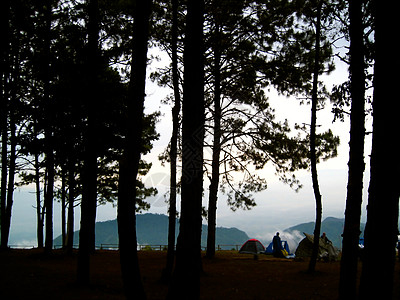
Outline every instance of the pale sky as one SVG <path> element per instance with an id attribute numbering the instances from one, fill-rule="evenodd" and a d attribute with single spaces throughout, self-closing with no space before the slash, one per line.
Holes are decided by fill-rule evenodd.
<path id="1" fill-rule="evenodd" d="M 315 217 L 315 202 L 311 182 L 311 175 L 309 171 L 298 171 L 296 176 L 302 181 L 303 188 L 297 193 L 279 181 L 274 175 L 274 167 L 268 166 L 263 172 L 268 182 L 268 190 L 254 196 L 257 200 L 257 206 L 249 211 L 239 211 L 233 212 L 226 206 L 226 196 L 219 194 L 218 211 L 218 217 L 217 222 L 218 226 L 237 227 L 246 231 L 250 236 L 261 236 L 265 232 L 282 230 L 299 223 L 313 221 Z M 344 122 L 338 121 L 332 124 L 333 116 L 331 112 L 332 107 L 328 100 L 326 107 L 317 113 L 317 123 L 321 126 L 316 130 L 321 132 L 331 128 L 334 134 L 340 136 L 341 141 L 338 151 L 338 156 L 325 162 L 321 162 L 317 167 L 318 169 L 321 193 L 323 197 L 323 219 L 330 216 L 344 218 L 347 181 L 348 145 L 350 125 L 348 117 Z M 276 111 L 276 119 L 282 121 L 287 118 L 290 125 L 306 123 L 310 125 L 310 105 L 300 105 L 298 100 L 294 97 L 288 98 L 271 91 L 268 95 L 272 106 Z M 165 117 L 158 125 L 161 130 L 162 137 L 155 145 L 154 150 L 148 157 L 153 161 L 169 141 L 170 135 L 170 108 L 160 107 L 165 113 Z M 336 70 L 328 76 L 322 78 L 328 87 L 346 80 L 348 75 L 346 65 L 337 61 Z M 153 173 L 148 176 L 147 181 L 152 182 L 160 182 L 159 186 L 168 185 L 168 167 L 164 168 L 154 166 Z M 366 199 L 369 179 L 369 168 L 370 136 L 366 136 L 365 156 L 366 170 L 364 174 L 365 187 L 363 192 Z M 167 208 L 160 193 L 151 211 L 159 213 L 166 213 Z M 150 85 L 147 90 L 157 104 L 157 87 Z M 366 123 L 367 132 L 371 130 L 371 118 L 369 117 Z M 209 181 L 205 180 L 204 187 L 206 200 Z M 365 210 L 366 200 L 364 200 L 363 207 L 363 221 L 365 221 Z M 149 107 L 159 107 L 153 103 Z M 208 206 L 205 200 L 202 205 Z M 153 180 L 152 174 L 157 174 Z"/>
<path id="2" fill-rule="evenodd" d="M 251 237 L 261 238 L 295 225 L 306 222 L 315 221 L 315 203 L 311 183 L 311 175 L 309 171 L 296 172 L 304 187 L 297 193 L 279 181 L 274 175 L 274 168 L 270 166 L 261 172 L 268 181 L 268 189 L 256 195 L 257 205 L 253 210 L 232 212 L 226 205 L 226 196 L 220 193 L 217 214 L 217 226 L 236 227 L 244 231 Z M 346 196 L 348 151 L 349 129 L 349 121 L 332 123 L 331 105 L 327 104 L 324 110 L 318 112 L 317 119 L 321 126 L 317 130 L 324 131 L 330 127 L 334 134 L 340 136 L 341 142 L 338 151 L 338 157 L 321 163 L 317 166 L 319 175 L 320 188 L 323 199 L 323 218 L 330 217 L 344 218 L 344 212 Z M 149 199 L 152 206 L 149 212 L 167 214 L 167 207 L 163 195 L 168 188 L 169 176 L 169 166 L 162 167 L 158 160 L 158 156 L 165 148 L 169 141 L 171 133 L 171 108 L 159 102 L 170 92 L 149 81 L 147 86 L 146 113 L 159 110 L 163 113 L 161 120 L 157 125 L 157 129 L 161 136 L 159 140 L 155 142 L 153 150 L 145 159 L 153 162 L 153 167 L 148 175 L 144 179 L 147 185 L 155 185 L 159 190 L 159 194 L 155 198 Z M 23 235 L 26 245 L 36 245 L 36 235 L 35 196 L 24 188 L 16 191 L 11 226 L 10 244 L 15 243 L 14 237 Z M 299 105 L 299 101 L 294 98 L 287 98 L 272 92 L 269 95 L 271 105 L 276 111 L 276 119 L 282 121 L 288 118 L 289 124 L 300 123 L 310 123 L 310 105 Z M 345 81 L 347 77 L 347 66 L 343 64 L 338 64 L 335 71 L 324 80 L 328 86 Z M 365 154 L 366 170 L 364 174 L 364 183 L 363 221 L 365 221 L 365 209 L 369 176 L 369 170 L 370 136 L 366 136 Z M 97 220 L 102 221 L 116 218 L 116 209 L 110 205 L 97 208 Z M 60 222 L 60 211 L 59 204 L 55 203 L 54 216 L 54 237 L 61 235 Z M 209 183 L 207 179 L 204 184 L 205 194 L 203 205 L 207 206 L 206 200 Z M 75 229 L 79 229 L 79 209 L 76 209 Z M 366 126 L 369 132 L 371 121 L 369 117 Z"/>

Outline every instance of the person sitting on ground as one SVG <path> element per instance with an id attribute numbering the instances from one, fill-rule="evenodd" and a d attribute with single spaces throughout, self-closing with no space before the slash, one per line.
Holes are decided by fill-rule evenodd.
<path id="1" fill-rule="evenodd" d="M 334 247 L 332 243 L 327 237 L 325 231 L 320 238 L 321 240 L 324 244 L 323 248 L 327 251 L 327 254 L 325 258 L 324 257 L 325 261 L 335 261 L 337 257 L 337 252 Z"/>
<path id="2" fill-rule="evenodd" d="M 325 243 L 332 243 L 327 237 L 325 232 L 324 231 L 321 237 L 321 240 Z"/>

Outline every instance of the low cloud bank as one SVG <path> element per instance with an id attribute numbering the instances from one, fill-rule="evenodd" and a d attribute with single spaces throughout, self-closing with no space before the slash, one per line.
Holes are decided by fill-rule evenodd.
<path id="1" fill-rule="evenodd" d="M 300 232 L 296 230 L 290 232 L 286 231 L 279 231 L 271 232 L 256 236 L 256 238 L 260 240 L 266 248 L 271 243 L 274 236 L 275 236 L 276 232 L 279 232 L 282 241 L 287 241 L 291 253 L 295 252 L 300 242 L 304 237 L 304 235 Z"/>

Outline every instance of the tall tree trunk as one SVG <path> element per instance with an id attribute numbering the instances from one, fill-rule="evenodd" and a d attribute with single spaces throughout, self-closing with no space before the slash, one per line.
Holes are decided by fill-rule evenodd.
<path id="1" fill-rule="evenodd" d="M 384 2 L 380 2 L 375 0 L 373 10 L 375 14 L 375 54 L 373 108 L 373 128 L 372 147 L 370 165 L 370 179 L 367 212 L 367 220 L 365 232 L 365 243 L 360 290 L 359 289 L 360 299 L 367 298 L 392 299 L 393 287 L 393 278 L 398 230 L 398 217 L 400 189 L 398 183 L 398 177 L 392 173 L 400 168 L 400 161 L 397 147 L 391 142 L 397 138 L 395 133 L 399 130 L 398 115 L 400 104 L 398 93 L 398 76 L 394 76 L 392 72 L 400 69 L 397 47 L 393 47 L 393 29 L 398 28 L 397 15 L 399 5 L 396 1 L 393 7 Z"/>
<path id="2" fill-rule="evenodd" d="M 4 224 L 5 226 L 2 230 L 1 235 L 3 245 L 6 246 L 8 245 L 10 229 L 13 202 L 14 188 L 15 177 L 16 161 L 16 132 L 15 117 L 12 109 L 10 112 L 10 154 L 9 165 L 8 180 L 7 197 L 5 215 L 5 221 L 2 225 Z"/>
<path id="3" fill-rule="evenodd" d="M 11 0 L 5 0 L 0 2 L 0 62 L 0 135 L 4 134 L 4 130 L 7 126 L 7 104 L 8 98 L 7 85 L 10 67 L 9 53 L 10 35 L 10 21 L 9 23 L 10 15 L 10 10 Z"/>
<path id="4" fill-rule="evenodd" d="M 7 193 L 7 186 L 8 164 L 8 157 L 7 153 L 8 141 L 8 129 L 7 131 L 8 124 L 7 119 L 8 121 L 8 116 L 7 100 L 5 100 L 5 106 L 2 107 L 2 113 L 1 111 L 2 119 L 2 125 L 1 132 L 2 130 L 1 138 L 2 136 L 1 167 L 1 196 L 0 194 L 1 200 L 0 206 L 1 232 L 1 244 L 0 246 L 2 250 L 7 248 L 6 234 L 4 232 L 7 227 L 6 209 Z"/>
<path id="5" fill-rule="evenodd" d="M 136 181 L 142 149 L 142 138 L 145 94 L 147 56 L 149 32 L 149 21 L 151 12 L 152 0 L 145 0 L 135 2 L 132 51 L 131 76 L 128 95 L 126 123 L 126 135 L 122 157 L 119 168 L 118 209 L 118 227 L 121 270 L 125 295 L 129 299 L 145 299 L 146 297 L 142 283 L 137 253 L 136 222 L 135 210 L 136 202 Z"/>
<path id="6" fill-rule="evenodd" d="M 19 33 L 17 33 L 14 58 L 13 66 L 10 70 L 10 80 L 9 84 L 10 88 L 9 102 L 7 107 L 8 111 L 9 131 L 10 129 L 9 152 L 8 165 L 8 174 L 7 193 L 5 207 L 5 215 L 2 215 L 1 240 L 2 247 L 7 247 L 8 245 L 10 229 L 13 201 L 15 177 L 16 165 L 16 142 L 17 144 L 16 135 L 16 106 L 18 95 L 20 72 L 20 60 Z"/>
<path id="7" fill-rule="evenodd" d="M 44 222 L 44 209 L 42 205 L 41 194 L 40 179 L 40 175 L 39 154 L 35 152 L 35 161 L 34 165 L 35 171 L 35 176 L 36 198 L 36 206 L 37 228 L 37 240 L 38 248 L 43 248 L 44 244 L 44 234 L 43 230 Z"/>
<path id="8" fill-rule="evenodd" d="M 191 299 L 198 299 L 200 295 L 200 271 L 201 261 L 200 257 L 201 237 L 201 222 L 203 179 L 203 151 L 204 129 L 204 76 L 203 35 L 204 1 L 194 0 L 189 0 L 187 4 L 187 15 L 184 56 L 183 116 L 182 125 L 182 172 L 181 187 L 182 191 L 180 229 L 177 243 L 176 258 L 176 264 L 168 293 L 167 299 L 185 299 L 189 294 Z"/>
<path id="9" fill-rule="evenodd" d="M 61 177 L 62 182 L 61 187 L 61 228 L 62 244 L 62 248 L 65 248 L 66 244 L 66 175 L 65 164 L 61 171 L 62 172 Z"/>
<path id="10" fill-rule="evenodd" d="M 163 281 L 168 281 L 172 273 L 175 255 L 176 210 L 177 184 L 177 158 L 178 140 L 180 125 L 179 119 L 181 108 L 181 101 L 179 85 L 178 54 L 177 55 L 178 41 L 178 0 L 172 0 L 172 37 L 171 41 L 172 59 L 172 75 L 175 103 L 172 112 L 172 120 L 173 124 L 170 150 L 170 190 L 169 213 L 168 240 L 168 245 L 166 266 L 163 272 Z"/>
<path id="11" fill-rule="evenodd" d="M 45 220 L 45 249 L 46 253 L 51 253 L 53 246 L 53 201 L 55 166 L 53 132 L 53 105 L 50 93 L 50 44 L 51 18 L 52 10 L 51 1 L 47 0 L 42 5 L 44 17 L 44 27 L 43 34 L 44 38 L 42 58 L 43 84 L 43 97 L 45 105 L 46 122 L 45 127 L 45 146 L 46 162 L 47 182 L 47 186 L 44 198 L 44 204 L 46 213 Z"/>
<path id="12" fill-rule="evenodd" d="M 9 28 L 10 6 L 10 1 L 6 0 L 1 2 L 0 12 L 1 14 L 0 20 L 2 29 L 0 35 L 1 35 L 0 42 L 0 89 L 0 134 L 2 139 L 1 144 L 1 167 L 0 200 L 0 221 L 1 231 L 3 230 L 3 226 L 5 226 L 6 202 L 7 169 L 7 138 L 8 140 L 7 128 L 8 100 L 7 83 L 9 67 Z M 3 234 L 1 234 L 0 247 L 5 249 L 8 246 L 3 243 Z"/>
<path id="13" fill-rule="evenodd" d="M 90 283 L 90 254 L 94 252 L 95 248 L 95 227 L 97 199 L 97 141 L 97 109 L 96 102 L 99 96 L 97 91 L 98 87 L 99 53 L 98 38 L 99 40 L 98 0 L 87 0 L 88 19 L 89 18 L 87 30 L 88 35 L 87 82 L 88 86 L 87 91 L 86 114 L 87 114 L 87 127 L 84 136 L 85 140 L 84 163 L 82 174 L 82 183 L 83 187 L 81 207 L 81 220 L 78 259 L 77 275 L 78 283 L 82 285 L 86 285 Z"/>
<path id="14" fill-rule="evenodd" d="M 68 189 L 69 191 L 68 196 L 68 200 L 67 223 L 67 227 L 66 242 L 65 247 L 66 245 L 66 250 L 70 253 L 72 253 L 73 246 L 74 224 L 74 211 L 75 189 L 75 173 L 74 164 L 71 160 L 67 163 L 69 164 L 68 177 L 69 177 L 68 184 Z"/>
<path id="15" fill-rule="evenodd" d="M 0 249 L 6 249 L 7 245 L 4 240 L 3 233 L 6 223 L 6 204 L 7 182 L 7 174 L 8 170 L 7 165 L 8 160 L 7 156 L 8 134 L 8 101 L 9 97 L 8 88 L 8 83 L 10 67 L 9 52 L 10 29 L 9 24 L 11 2 L 7 0 L 5 1 L 1 1 L 0 11 L 1 15 L 0 21 L 2 30 L 0 32 L 1 36 L 0 41 L 1 52 L 0 53 L 1 64 L 0 69 L 0 82 L 1 86 L 0 97 L 0 124 L 1 146 L 1 172 L 0 195 L 0 220 L 1 232 Z"/>
<path id="16" fill-rule="evenodd" d="M 36 204 L 36 212 L 37 226 L 36 230 L 37 236 L 37 245 L 40 250 L 44 247 L 44 207 L 42 203 L 41 191 L 40 174 L 40 164 L 39 160 L 40 154 L 38 149 L 36 149 L 34 155 L 34 180 L 35 184 Z M 38 143 L 38 134 L 37 130 L 38 126 L 37 120 L 37 116 L 38 115 L 34 114 L 34 123 L 33 127 L 34 135 L 35 142 Z"/>
<path id="17" fill-rule="evenodd" d="M 47 185 L 46 191 L 44 196 L 45 218 L 45 249 L 46 253 L 51 253 L 53 246 L 53 203 L 54 181 L 54 156 L 52 142 L 52 133 L 47 130 L 46 137 L 47 150 L 46 159 Z"/>
<path id="18" fill-rule="evenodd" d="M 308 271 L 312 273 L 315 269 L 319 247 L 319 240 L 322 218 L 322 197 L 320 193 L 317 170 L 316 143 L 317 106 L 318 102 L 318 79 L 320 64 L 320 44 L 321 18 L 322 0 L 320 0 L 317 5 L 316 37 L 315 46 L 315 56 L 313 77 L 312 100 L 311 118 L 310 139 L 310 158 L 313 189 L 316 203 L 316 219 L 314 231 L 314 242 L 310 261 Z"/>
<path id="19" fill-rule="evenodd" d="M 362 11 L 362 0 L 349 1 L 350 29 L 350 73 L 351 115 L 349 151 L 347 194 L 345 216 L 340 276 L 339 295 L 340 299 L 356 299 L 357 295 L 357 273 L 358 259 L 361 209 L 363 193 L 363 175 L 365 167 L 364 158 L 365 116 L 365 72 L 363 36 Z"/>
<path id="20" fill-rule="evenodd" d="M 218 16 L 216 13 L 215 20 L 215 25 L 214 56 L 214 115 L 213 113 L 214 124 L 212 158 L 212 166 L 211 181 L 209 189 L 208 223 L 207 248 L 206 256 L 212 259 L 215 255 L 216 233 L 216 224 L 217 206 L 220 169 L 221 134 L 221 72 L 220 68 L 221 52 L 219 41 L 220 28 L 218 23 Z"/>

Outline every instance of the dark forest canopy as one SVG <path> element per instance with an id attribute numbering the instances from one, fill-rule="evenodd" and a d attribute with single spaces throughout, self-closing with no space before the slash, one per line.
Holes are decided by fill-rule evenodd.
<path id="1" fill-rule="evenodd" d="M 389 227 L 387 239 L 394 245 L 397 231 L 399 190 L 391 183 L 388 188 L 381 179 L 399 164 L 394 152 L 390 156 L 393 161 L 386 162 L 384 142 L 390 139 L 380 122 L 396 129 L 395 116 L 388 114 L 399 110 L 384 103 L 396 97 L 393 80 L 384 67 L 395 63 L 395 53 L 389 51 L 396 17 L 381 17 L 394 11 L 378 1 L 308 0 L 208 0 L 134 1 L 74 0 L 17 1 L 0 1 L 0 103 L 1 175 L 0 190 L 1 248 L 6 250 L 10 231 L 14 188 L 29 184 L 35 185 L 38 246 L 51 253 L 53 238 L 53 201 L 62 202 L 62 235 L 65 248 L 72 250 L 74 207 L 80 206 L 82 213 L 81 231 L 84 235 L 85 268 L 89 265 L 89 257 L 94 248 L 94 226 L 97 205 L 110 202 L 119 207 L 119 236 L 135 236 L 135 211 L 150 208 L 145 198 L 157 194 L 156 187 L 146 187 L 141 180 L 150 170 L 152 163 L 141 158 L 152 151 L 152 143 L 160 137 L 155 125 L 162 116 L 157 112 L 146 115 L 146 83 L 150 79 L 173 90 L 164 103 L 173 103 L 174 137 L 162 158 L 176 165 L 174 187 L 182 196 L 180 243 L 199 244 L 201 218 L 206 214 L 212 231 L 215 227 L 218 192 L 224 192 L 231 210 L 248 209 L 256 205 L 254 194 L 266 190 L 268 182 L 257 171 L 272 167 L 278 179 L 296 190 L 301 186 L 295 171 L 311 168 L 315 174 L 316 163 L 336 156 L 340 140 L 331 130 L 321 131 L 315 118 L 329 100 L 334 104 L 332 119 L 343 119 L 347 114 L 351 119 L 349 172 L 346 205 L 346 242 L 350 255 L 343 268 L 352 264 L 352 274 L 356 274 L 356 244 L 363 190 L 365 117 L 373 109 L 373 146 L 371 160 L 371 179 L 366 240 L 367 254 L 373 250 L 374 233 L 385 223 Z M 313 117 L 310 123 L 289 127 L 290 120 L 278 121 L 268 98 L 271 89 L 283 95 L 299 99 L 302 104 L 313 104 Z M 185 279 L 181 270 L 188 270 L 197 281 L 198 262 L 185 257 L 178 241 L 178 272 L 174 273 L 175 288 L 169 297 L 180 292 L 176 280 Z M 349 65 L 349 76 L 330 90 L 321 79 L 333 72 L 337 58 Z M 147 74 L 148 66 L 157 59 L 147 54 L 151 47 L 171 59 L 171 64 Z M 362 279 L 368 283 L 372 256 L 368 254 Z M 210 196 L 207 211 L 202 208 L 203 191 L 209 187 Z M 139 284 L 140 274 L 129 274 L 125 274 Z M 392 274 L 391 261 L 387 260 L 385 272 Z M 131 261 L 138 269 L 136 253 Z M 382 191 L 386 194 L 384 202 L 379 200 Z M 185 232 L 194 229 L 195 238 Z M 391 212 L 389 219 L 385 220 L 385 212 Z M 186 269 L 189 264 L 194 266 L 195 271 Z"/>
<path id="2" fill-rule="evenodd" d="M 94 101 L 87 102 L 90 71 L 88 56 L 89 47 L 86 27 L 88 20 L 86 1 L 48 1 L 44 4 L 33 1 L 11 1 L 4 13 L 9 22 L 5 25 L 2 58 L 2 149 L 8 150 L 2 169 L 3 183 L 15 176 L 15 185 L 36 184 L 38 196 L 37 211 L 39 222 L 44 218 L 43 191 L 49 190 L 48 159 L 54 160 L 54 197 L 67 205 L 78 205 L 81 197 L 81 169 L 85 147 L 83 140 L 88 123 L 88 113 L 94 111 L 97 121 L 94 140 L 98 159 L 98 202 L 115 201 L 118 173 L 118 162 L 125 133 L 123 122 L 129 83 L 130 70 L 132 27 L 134 6 L 128 1 L 115 2 L 99 1 L 99 57 L 97 61 L 98 95 Z M 207 135 L 213 135 L 212 127 L 214 106 L 212 102 L 215 79 L 215 41 L 219 41 L 222 50 L 220 54 L 221 118 L 223 151 L 221 155 L 223 170 L 222 181 L 233 208 L 248 207 L 255 205 L 252 194 L 267 188 L 264 179 L 248 172 L 251 164 L 260 169 L 268 162 L 273 162 L 278 175 L 283 181 L 295 186 L 299 182 L 287 174 L 307 166 L 307 135 L 293 134 L 287 124 L 274 120 L 273 108 L 269 107 L 264 88 L 272 85 L 285 94 L 307 93 L 310 76 L 307 70 L 306 55 L 312 55 L 312 33 L 306 32 L 305 20 L 312 11 L 299 11 L 300 4 L 296 1 L 276 3 L 272 1 L 248 1 L 228 2 L 220 1 L 214 3 L 206 2 L 205 34 L 206 106 Z M 170 2 L 156 1 L 152 7 L 150 44 L 168 52 Z M 151 150 L 151 142 L 158 137 L 154 126 L 159 114 L 146 116 L 142 150 L 143 155 Z M 338 139 L 328 132 L 325 136 L 321 135 L 321 158 L 335 156 Z M 179 69 L 182 70 L 182 49 L 184 41 L 185 3 L 179 3 L 178 48 Z M 140 209 L 148 207 L 143 198 L 156 192 L 154 188 L 147 189 L 138 181 Z M 151 75 L 162 84 L 170 82 L 170 68 Z M 332 70 L 331 46 L 326 40 L 326 60 Z M 140 175 L 144 176 L 152 164 L 142 161 Z M 245 172 L 244 181 L 234 182 L 234 172 Z M 219 34 L 214 30 L 219 25 Z M 1 194 L 6 197 L 6 188 Z M 277 81 L 277 74 L 283 78 Z M 284 78 L 284 74 L 292 76 Z"/>

